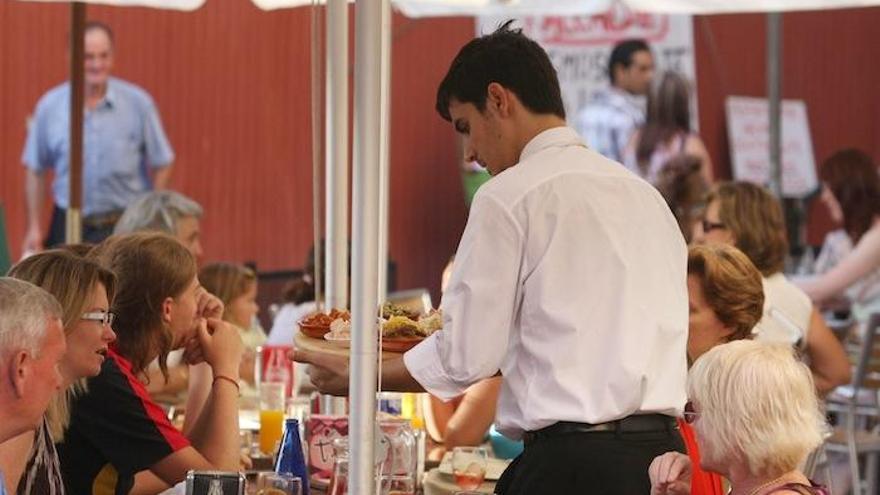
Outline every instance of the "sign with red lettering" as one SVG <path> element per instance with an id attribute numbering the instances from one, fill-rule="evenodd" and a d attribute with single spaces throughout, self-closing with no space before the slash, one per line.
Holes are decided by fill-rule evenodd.
<path id="1" fill-rule="evenodd" d="M 734 178 L 764 185 L 768 184 L 770 175 L 769 156 L 769 107 L 766 98 L 739 97 L 733 96 L 726 99 L 727 124 Z M 784 197 L 804 197 L 815 191 L 818 186 L 813 150 L 806 106 L 802 100 L 783 100 L 781 114 L 782 166 L 782 191 Z"/>

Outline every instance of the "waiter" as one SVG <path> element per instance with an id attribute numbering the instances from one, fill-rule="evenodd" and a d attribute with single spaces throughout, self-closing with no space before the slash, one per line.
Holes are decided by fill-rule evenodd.
<path id="1" fill-rule="evenodd" d="M 674 218 L 657 190 L 618 164 L 587 148 L 575 131 L 567 126 L 557 75 L 544 49 L 507 24 L 489 35 L 472 40 L 458 53 L 438 90 L 436 110 L 465 138 L 467 159 L 479 162 L 494 176 L 477 192 L 456 256 L 454 271 L 442 302 L 444 327 L 398 359 L 384 363 L 382 382 L 385 390 L 426 391 L 447 401 L 463 393 L 470 384 L 499 373 L 504 376 L 495 426 L 508 437 L 525 441 L 525 450 L 507 469 L 495 488 L 501 494 L 570 493 L 649 493 L 648 467 L 655 455 L 684 448 L 673 421 L 685 402 L 687 321 L 686 248 Z M 316 387 L 326 393 L 347 394 L 349 361 L 343 357 L 297 350 L 295 360 L 312 364 L 309 374 Z"/>

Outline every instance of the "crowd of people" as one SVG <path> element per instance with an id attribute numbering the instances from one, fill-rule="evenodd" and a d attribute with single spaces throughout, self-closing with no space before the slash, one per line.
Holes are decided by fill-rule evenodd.
<path id="1" fill-rule="evenodd" d="M 840 342 L 826 324 L 821 311 L 847 304 L 860 324 L 880 308 L 880 175 L 871 157 L 857 150 L 838 151 L 821 165 L 822 200 L 840 229 L 829 233 L 811 278 L 789 279 L 783 270 L 789 249 L 780 202 L 759 184 L 715 180 L 709 152 L 691 126 L 688 81 L 668 71 L 653 85 L 654 63 L 650 47 L 642 40 L 627 40 L 613 49 L 608 68 L 610 84 L 568 126 L 555 70 L 540 45 L 506 25 L 463 46 L 438 88 L 436 110 L 463 137 L 467 162 L 479 163 L 493 176 L 474 196 L 466 228 L 444 284 L 442 329 L 381 369 L 386 390 L 430 392 L 428 432 L 447 447 L 482 443 L 489 425 L 525 446 L 497 483 L 497 494 L 578 493 L 722 494 L 726 482 L 735 495 L 826 493 L 797 469 L 822 440 L 827 426 L 819 405 L 822 397 L 850 380 L 850 364 Z M 189 469 L 237 470 L 240 466 L 238 418 L 239 396 L 253 386 L 255 349 L 262 344 L 290 344 L 295 320 L 314 310 L 314 256 L 310 256 L 303 278 L 290 287 L 269 336 L 255 325 L 257 278 L 253 270 L 231 263 L 202 264 L 201 205 L 177 192 L 164 190 L 173 156 L 148 95 L 110 76 L 114 37 L 108 26 L 93 22 L 86 30 L 88 119 L 138 139 L 138 156 L 117 159 L 96 150 L 86 152 L 86 181 L 97 191 L 125 191 L 120 197 L 86 196 L 87 244 L 63 246 L 55 217 L 65 210 L 66 160 L 52 137 L 68 85 L 57 87 L 41 100 L 25 151 L 30 218 L 25 248 L 30 252 L 0 282 L 0 494 L 158 493 L 182 481 Z M 320 392 L 343 395 L 348 392 L 349 368 L 345 357 L 298 350 L 293 354 Z M 45 241 L 38 221 L 44 169 L 55 169 L 55 214 Z M 156 398 L 186 391 L 186 419 L 179 429 L 169 419 Z M 109 157 L 131 174 L 112 173 L 89 162 Z M 136 132 L 120 126 L 139 121 Z"/>

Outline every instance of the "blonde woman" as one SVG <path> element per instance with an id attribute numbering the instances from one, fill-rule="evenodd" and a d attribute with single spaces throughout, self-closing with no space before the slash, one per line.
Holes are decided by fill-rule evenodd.
<path id="1" fill-rule="evenodd" d="M 823 395 L 850 380 L 850 366 L 844 350 L 806 294 L 788 280 L 782 272 L 788 245 L 780 203 L 763 187 L 747 182 L 724 182 L 715 186 L 708 195 L 706 211 L 695 238 L 697 242 L 733 244 L 747 255 L 762 274 L 765 295 L 764 314 L 755 329 L 757 339 L 768 342 L 784 342 L 803 349 L 809 361 L 818 391 Z"/>
<path id="2" fill-rule="evenodd" d="M 693 425 L 702 456 L 701 468 L 721 474 L 731 482 L 731 495 L 807 494 L 826 495 L 827 490 L 810 482 L 796 467 L 821 443 L 825 424 L 809 369 L 797 360 L 790 346 L 744 340 L 716 346 L 699 358 L 689 372 L 687 389 L 690 400 L 685 409 L 685 419 Z M 669 452 L 654 459 L 649 468 L 652 495 L 669 495 L 690 494 L 691 460 L 684 454 Z"/>
<path id="3" fill-rule="evenodd" d="M 0 445 L 0 461 L 10 493 L 56 495 L 64 492 L 54 443 L 62 441 L 70 419 L 69 407 L 72 397 L 84 391 L 84 378 L 99 375 L 109 345 L 116 337 L 111 327 L 113 316 L 109 309 L 114 295 L 116 279 L 112 272 L 103 268 L 95 262 L 68 251 L 56 249 L 33 255 L 13 267 L 9 273 L 11 277 L 33 283 L 53 295 L 62 306 L 67 348 L 60 366 L 65 385 L 64 390 L 53 399 L 46 413 L 41 429 L 23 434 Z"/>

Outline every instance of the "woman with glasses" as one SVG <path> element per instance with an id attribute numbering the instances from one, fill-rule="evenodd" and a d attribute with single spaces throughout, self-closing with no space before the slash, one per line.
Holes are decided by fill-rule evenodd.
<path id="1" fill-rule="evenodd" d="M 702 457 L 699 464 L 704 469 L 721 474 L 730 481 L 732 494 L 741 495 L 826 495 L 826 489 L 811 483 L 797 467 L 822 441 L 825 421 L 820 409 L 809 369 L 797 360 L 790 346 L 745 340 L 716 346 L 697 360 L 689 372 L 687 389 L 690 400 L 684 417 L 692 424 Z M 697 465 L 688 456 L 675 452 L 669 452 L 654 459 L 649 469 L 652 495 L 677 495 L 690 494 L 690 473 Z"/>
<path id="2" fill-rule="evenodd" d="M 842 347 L 806 294 L 790 282 L 782 272 L 788 245 L 780 203 L 765 189 L 749 182 L 724 182 L 715 186 L 709 193 L 704 217 L 695 236 L 696 242 L 734 245 L 748 256 L 763 276 L 765 300 L 763 317 L 755 328 L 756 339 L 768 342 L 784 342 L 804 350 L 814 375 L 814 381 L 820 394 L 824 395 L 850 380 L 850 365 Z"/>
<path id="3" fill-rule="evenodd" d="M 53 443 L 63 441 L 70 418 L 69 406 L 73 397 L 85 391 L 85 379 L 99 374 L 109 346 L 117 338 L 111 327 L 114 318 L 109 306 L 113 298 L 116 280 L 113 274 L 96 263 L 67 250 L 56 249 L 33 255 L 13 267 L 8 276 L 38 285 L 54 296 L 63 308 L 63 323 L 68 347 L 59 368 L 65 381 L 65 388 L 53 399 L 46 413 L 44 423 L 39 430 L 21 435 L 0 445 L 0 461 L 7 478 L 9 493 L 54 495 L 63 493 L 58 457 Z"/>
<path id="4" fill-rule="evenodd" d="M 737 340 L 750 338 L 753 327 L 761 319 L 764 297 L 760 273 L 744 254 L 734 247 L 725 245 L 696 245 L 690 247 L 688 255 L 687 279 L 689 306 L 687 357 L 689 366 L 715 346 Z M 689 455 L 695 466 L 691 478 L 691 495 L 723 495 L 721 480 L 717 474 L 700 470 L 700 452 L 692 431 L 687 424 L 679 421 L 679 427 Z"/>
<path id="5" fill-rule="evenodd" d="M 123 493 L 158 493 L 184 480 L 188 470 L 235 470 L 239 467 L 238 384 L 242 345 L 238 331 L 222 320 L 222 305 L 199 285 L 195 257 L 179 242 L 166 234 L 137 233 L 111 237 L 95 248 L 92 254 L 102 266 L 113 271 L 118 279 L 114 301 L 116 341 L 108 350 L 100 374 L 88 381 L 88 392 L 74 399 L 71 410 L 71 421 L 63 443 L 57 444 L 66 491 L 72 494 Z M 188 409 L 183 433 L 171 424 L 161 407 L 151 399 L 143 382 L 148 364 L 158 358 L 161 369 L 167 373 L 166 359 L 170 350 L 184 348 L 189 363 L 206 362 L 213 376 L 209 396 L 198 414 Z"/>

